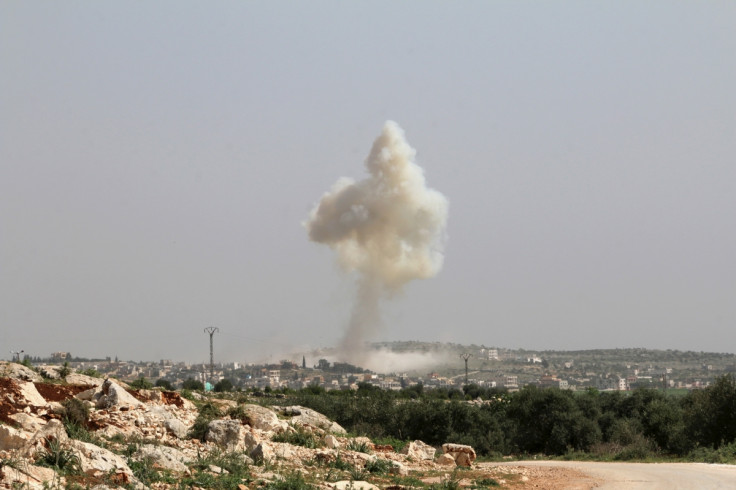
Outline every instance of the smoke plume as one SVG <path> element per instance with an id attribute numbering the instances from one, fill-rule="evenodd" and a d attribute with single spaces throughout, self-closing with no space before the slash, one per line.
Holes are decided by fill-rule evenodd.
<path id="1" fill-rule="evenodd" d="M 443 247 L 449 202 L 442 194 L 426 186 L 423 170 L 414 162 L 415 151 L 405 140 L 403 131 L 394 121 L 387 121 L 364 164 L 370 176 L 358 182 L 342 177 L 322 198 L 312 211 L 306 225 L 310 240 L 328 245 L 337 252 L 339 263 L 345 271 L 357 273 L 357 292 L 349 324 L 341 344 L 341 355 L 351 362 L 364 361 L 363 344 L 381 328 L 379 302 L 382 297 L 390 297 L 401 291 L 402 287 L 411 280 L 431 278 L 438 273 L 443 264 Z"/>

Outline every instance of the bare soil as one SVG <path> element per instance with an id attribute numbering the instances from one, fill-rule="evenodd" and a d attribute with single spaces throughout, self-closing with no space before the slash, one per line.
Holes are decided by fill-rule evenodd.
<path id="1" fill-rule="evenodd" d="M 51 402 L 60 402 L 73 397 L 79 393 L 95 387 L 92 385 L 69 385 L 45 383 L 34 383 L 37 390 L 46 401 Z"/>

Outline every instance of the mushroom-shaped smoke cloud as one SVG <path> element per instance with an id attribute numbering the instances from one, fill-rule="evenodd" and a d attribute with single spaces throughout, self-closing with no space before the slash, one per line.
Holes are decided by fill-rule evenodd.
<path id="1" fill-rule="evenodd" d="M 363 346 L 368 337 L 380 328 L 379 299 L 397 292 L 410 280 L 430 278 L 438 273 L 443 264 L 443 247 L 449 202 L 442 194 L 426 186 L 423 170 L 414 162 L 415 151 L 405 140 L 403 131 L 394 121 L 387 121 L 381 134 L 375 141 L 365 164 L 370 176 L 358 183 L 346 178 L 341 178 L 313 209 L 306 224 L 310 240 L 328 245 L 338 253 L 339 262 L 345 271 L 358 273 L 358 287 L 349 325 L 341 344 L 341 357 L 352 362 L 365 361 Z"/>

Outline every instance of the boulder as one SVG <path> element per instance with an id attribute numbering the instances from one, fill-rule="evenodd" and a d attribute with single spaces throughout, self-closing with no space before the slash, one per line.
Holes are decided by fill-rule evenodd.
<path id="1" fill-rule="evenodd" d="M 288 425 L 285 421 L 280 420 L 274 411 L 262 406 L 253 404 L 246 404 L 244 407 L 249 425 L 254 428 L 264 431 L 268 431 L 277 433 L 285 430 Z"/>
<path id="2" fill-rule="evenodd" d="M 59 366 L 38 366 L 38 370 L 42 377 L 42 378 L 54 380 L 60 380 L 61 378 L 59 371 Z"/>
<path id="3" fill-rule="evenodd" d="M 4 466 L 0 472 L 0 488 L 19 488 L 31 490 L 46 490 L 50 488 L 64 488 L 66 483 L 64 477 L 59 477 L 53 469 L 28 464 L 24 464 L 19 468 Z"/>
<path id="4" fill-rule="evenodd" d="M 420 440 L 416 440 L 408 443 L 400 452 L 417 461 L 428 460 L 434 460 L 436 449 Z"/>
<path id="5" fill-rule="evenodd" d="M 161 390 L 155 390 L 141 389 L 136 391 L 139 398 L 141 398 L 147 402 L 158 403 L 163 403 L 163 398 Z"/>
<path id="6" fill-rule="evenodd" d="M 77 385 L 100 386 L 105 382 L 103 378 L 94 377 L 78 373 L 71 373 L 64 379 L 68 384 Z"/>
<path id="7" fill-rule="evenodd" d="M 103 409 L 113 407 L 140 407 L 145 405 L 131 395 L 122 387 L 110 379 L 106 379 L 95 393 L 93 397 L 96 407 Z"/>
<path id="8" fill-rule="evenodd" d="M 340 444 L 338 440 L 335 436 L 329 434 L 324 437 L 325 446 L 331 449 L 338 449 L 340 448 Z"/>
<path id="9" fill-rule="evenodd" d="M 269 443 L 265 442 L 261 442 L 251 451 L 250 456 L 254 461 L 259 462 L 266 461 L 270 461 L 274 459 L 274 453 L 273 449 Z"/>
<path id="10" fill-rule="evenodd" d="M 149 460 L 159 467 L 176 472 L 183 473 L 187 472 L 188 468 L 185 463 L 191 461 L 184 453 L 174 448 L 166 446 L 158 446 L 151 444 L 146 444 L 139 447 L 138 451 L 134 453 L 133 458 L 139 461 L 144 460 Z"/>
<path id="11" fill-rule="evenodd" d="M 36 432 L 21 450 L 21 455 L 34 459 L 37 453 L 45 451 L 46 447 L 47 441 L 54 440 L 64 444 L 68 439 L 66 431 L 62 423 L 56 419 L 51 419 L 45 426 Z"/>
<path id="12" fill-rule="evenodd" d="M 471 466 L 476 458 L 476 454 L 474 450 L 471 446 L 457 444 L 447 443 L 442 445 L 443 453 L 452 456 L 456 464 L 460 466 Z"/>
<path id="13" fill-rule="evenodd" d="M 22 398 L 16 402 L 38 407 L 43 407 L 47 405 L 47 402 L 39 392 L 33 382 L 27 381 L 21 381 L 17 383 L 17 387 L 20 393 Z"/>
<path id="14" fill-rule="evenodd" d="M 304 424 L 319 428 L 329 432 L 340 434 L 346 434 L 346 430 L 338 424 L 320 413 L 308 408 L 299 406 L 292 406 L 288 407 L 285 407 L 281 410 L 283 414 L 292 417 L 291 422 L 293 424 L 295 423 Z"/>
<path id="15" fill-rule="evenodd" d="M 43 381 L 42 376 L 34 371 L 34 370 L 23 365 L 14 362 L 0 361 L 0 377 L 6 377 L 21 381 L 39 382 Z"/>
<path id="16" fill-rule="evenodd" d="M 90 473 L 94 475 L 99 474 L 105 474 L 122 472 L 132 479 L 134 474 L 123 458 L 108 450 L 95 445 L 77 440 L 70 440 L 69 445 L 76 453 L 80 460 L 80 464 L 82 471 Z"/>
<path id="17" fill-rule="evenodd" d="M 438 457 L 435 461 L 436 464 L 443 466 L 456 466 L 455 459 L 452 455 L 443 453 L 443 454 Z"/>
<path id="18" fill-rule="evenodd" d="M 343 480 L 330 484 L 331 487 L 337 490 L 380 490 L 377 486 L 365 481 L 359 481 Z"/>
<path id="19" fill-rule="evenodd" d="M 408 476 L 409 472 L 408 468 L 401 463 L 397 461 L 387 460 L 391 462 L 391 467 L 388 472 L 393 475 L 404 476 Z"/>
<path id="20" fill-rule="evenodd" d="M 180 439 L 186 439 L 188 434 L 188 428 L 186 424 L 175 418 L 174 418 L 164 420 L 164 426 L 168 432 L 172 434 L 176 437 Z"/>
<path id="21" fill-rule="evenodd" d="M 261 439 L 254 431 L 250 430 L 244 430 L 243 443 L 247 452 L 250 452 L 263 441 Z"/>
<path id="22" fill-rule="evenodd" d="M 206 441 L 215 443 L 217 445 L 228 450 L 235 450 L 243 447 L 244 432 L 242 424 L 239 420 L 220 420 L 210 421 L 205 437 Z"/>
<path id="23" fill-rule="evenodd" d="M 23 412 L 18 412 L 7 416 L 19 425 L 21 429 L 34 433 L 39 430 L 46 425 L 46 420 L 43 419 L 34 415 Z"/>
<path id="24" fill-rule="evenodd" d="M 22 448 L 31 441 L 32 433 L 4 425 L 0 425 L 0 450 L 5 451 L 10 451 Z"/>

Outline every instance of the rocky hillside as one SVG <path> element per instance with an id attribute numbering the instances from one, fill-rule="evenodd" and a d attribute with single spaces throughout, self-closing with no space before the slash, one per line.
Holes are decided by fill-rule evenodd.
<path id="1" fill-rule="evenodd" d="M 315 411 L 298 406 L 265 408 L 241 394 L 238 400 L 209 397 L 196 394 L 193 402 L 172 391 L 134 390 L 112 379 L 100 379 L 72 373 L 62 380 L 52 382 L 20 364 L 0 363 L 0 488 L 159 488 L 280 488 L 364 488 L 447 487 L 448 483 L 477 488 L 505 484 L 517 488 L 532 487 L 535 477 L 526 469 L 476 465 L 473 448 L 448 442 L 440 450 L 415 440 L 396 452 L 393 447 L 376 445 L 366 437 L 349 437 L 343 428 Z"/>

